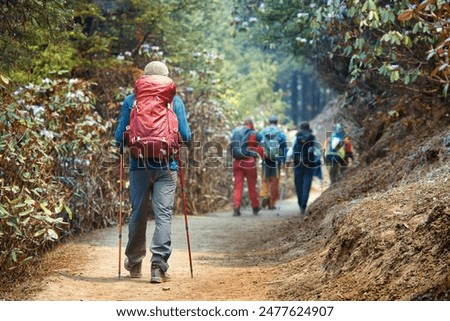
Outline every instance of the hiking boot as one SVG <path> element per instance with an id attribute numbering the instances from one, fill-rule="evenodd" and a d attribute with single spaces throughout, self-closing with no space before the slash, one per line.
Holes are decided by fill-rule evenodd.
<path id="1" fill-rule="evenodd" d="M 306 215 L 306 209 L 304 208 L 300 208 L 300 214 L 302 215 Z"/>
<path id="2" fill-rule="evenodd" d="M 238 208 L 234 208 L 233 212 L 233 216 L 240 216 L 241 215 L 239 206 Z"/>
<path id="3" fill-rule="evenodd" d="M 168 277 L 167 273 L 162 270 L 158 265 L 154 264 L 152 264 L 151 267 L 151 274 L 150 283 L 161 283 L 167 281 Z"/>
<path id="4" fill-rule="evenodd" d="M 263 198 L 261 206 L 263 208 L 269 207 L 270 199 L 268 198 Z"/>
<path id="5" fill-rule="evenodd" d="M 142 262 L 137 263 L 133 265 L 132 266 L 128 258 L 125 260 L 124 266 L 126 270 L 130 272 L 130 277 L 133 278 L 141 278 L 142 276 L 141 270 L 142 264 Z"/>
<path id="6" fill-rule="evenodd" d="M 257 215 L 260 210 L 260 207 L 255 207 L 257 208 L 253 208 L 253 214 L 256 215 Z"/>
<path id="7" fill-rule="evenodd" d="M 275 210 L 276 208 L 275 203 L 277 202 L 275 201 L 271 201 L 273 200 L 269 199 L 269 206 L 268 204 L 269 210 Z"/>

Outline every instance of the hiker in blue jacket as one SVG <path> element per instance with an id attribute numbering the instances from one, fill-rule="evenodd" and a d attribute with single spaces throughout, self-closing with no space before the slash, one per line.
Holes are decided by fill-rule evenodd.
<path id="1" fill-rule="evenodd" d="M 169 172 L 165 160 L 145 159 L 138 159 L 130 156 L 130 190 L 131 212 L 128 228 L 128 241 L 125 252 L 125 267 L 130 273 L 131 278 L 142 278 L 141 268 L 143 259 L 146 255 L 146 239 L 147 219 L 150 195 L 155 219 L 155 228 L 150 246 L 151 258 L 151 271 L 150 283 L 161 283 L 167 278 L 168 260 L 172 252 L 171 239 L 171 226 L 177 178 L 178 163 L 174 158 L 169 159 Z M 124 146 L 124 133 L 129 123 L 130 115 L 134 100 L 134 94 L 130 94 L 125 99 L 122 105 L 121 113 L 115 135 L 115 140 L 122 153 Z M 184 142 L 189 142 L 191 138 L 191 132 L 187 120 L 184 103 L 178 95 L 173 98 L 173 108 L 178 120 L 178 128 Z M 152 61 L 144 68 L 144 74 L 168 76 L 168 68 L 164 63 L 157 61 Z"/>
<path id="2" fill-rule="evenodd" d="M 344 159 L 345 157 L 345 138 L 346 134 L 344 129 L 342 125 L 338 123 L 335 126 L 334 130 L 331 134 L 331 136 L 327 138 L 324 144 L 324 156 L 325 162 L 329 172 L 330 184 L 336 183 L 340 178 L 342 173 L 341 169 L 347 165 Z"/>
<path id="3" fill-rule="evenodd" d="M 286 134 L 278 128 L 278 117 L 275 115 L 271 115 L 268 120 L 269 121 L 269 125 L 262 129 L 257 135 L 257 140 L 262 146 L 264 155 L 262 163 L 262 183 L 260 195 L 262 200 L 261 208 L 264 208 L 275 209 L 276 203 L 280 196 L 279 185 L 280 171 L 285 162 L 285 158 L 287 151 Z"/>

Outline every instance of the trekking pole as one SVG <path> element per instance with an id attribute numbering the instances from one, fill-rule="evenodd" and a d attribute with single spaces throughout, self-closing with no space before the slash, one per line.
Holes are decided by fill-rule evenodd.
<path id="1" fill-rule="evenodd" d="M 193 278 L 193 270 L 191 253 L 190 240 L 188 224 L 187 204 L 185 192 L 184 187 L 184 176 L 181 158 L 181 154 L 178 159 L 179 167 L 180 181 L 182 197 L 183 207 L 184 218 L 185 222 L 185 226 L 187 241 L 188 250 L 190 267 L 191 278 Z"/>
<path id="2" fill-rule="evenodd" d="M 123 191 L 123 169 L 124 165 L 123 154 L 123 150 L 121 150 L 120 153 L 120 159 L 119 180 L 119 253 L 118 258 L 119 256 L 118 265 L 118 277 L 120 280 L 121 276 L 121 258 L 122 236 L 122 213 Z"/>

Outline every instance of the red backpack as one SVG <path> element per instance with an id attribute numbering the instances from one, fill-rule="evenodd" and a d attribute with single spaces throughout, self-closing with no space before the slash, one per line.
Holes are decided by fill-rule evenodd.
<path id="1" fill-rule="evenodd" d="M 147 158 L 168 160 L 169 155 L 174 155 L 178 153 L 181 146 L 181 138 L 178 129 L 178 120 L 172 108 L 173 103 L 173 99 L 176 93 L 176 87 L 173 81 L 166 76 L 154 75 L 150 76 L 146 75 L 140 77 L 135 83 L 134 90 L 135 96 L 132 110 L 130 116 L 130 122 L 127 128 L 128 136 L 128 145 L 133 156 L 137 158 Z"/>

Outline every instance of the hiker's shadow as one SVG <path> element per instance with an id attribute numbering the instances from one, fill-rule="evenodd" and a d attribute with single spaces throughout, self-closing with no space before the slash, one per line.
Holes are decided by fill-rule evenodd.
<path id="1" fill-rule="evenodd" d="M 61 277 L 76 281 L 87 282 L 94 283 L 109 284 L 126 281 L 141 282 L 143 278 L 132 278 L 127 275 L 121 275 L 120 279 L 118 275 L 114 276 L 110 275 L 100 276 L 94 276 L 79 274 L 78 275 L 70 274 L 62 272 L 60 272 L 57 274 Z"/>

